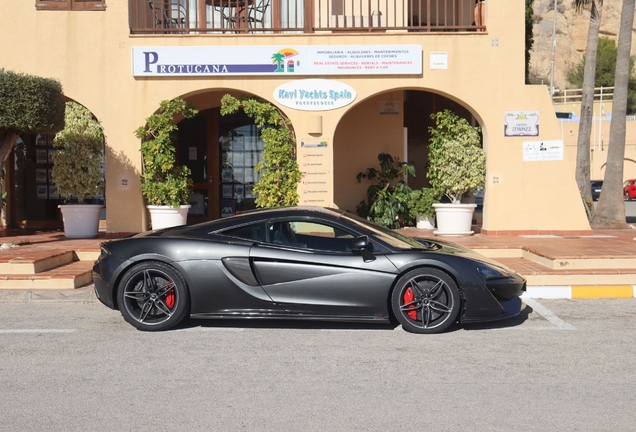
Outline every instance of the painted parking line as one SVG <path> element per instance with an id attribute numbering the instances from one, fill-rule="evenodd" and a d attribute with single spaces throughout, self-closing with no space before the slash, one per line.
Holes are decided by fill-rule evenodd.
<path id="1" fill-rule="evenodd" d="M 530 298 L 524 298 L 523 300 L 526 305 L 530 306 L 533 310 L 535 312 L 542 316 L 551 323 L 559 330 L 577 330 L 574 326 L 566 322 L 557 316 L 551 311 L 537 301 Z M 540 329 L 546 329 L 544 328 L 537 328 Z M 531 329 L 530 327 L 527 329 Z"/>
<path id="2" fill-rule="evenodd" d="M 5 330 L 0 329 L 0 334 L 31 334 L 54 333 L 71 333 L 75 331 L 75 329 L 3 329 Z"/>

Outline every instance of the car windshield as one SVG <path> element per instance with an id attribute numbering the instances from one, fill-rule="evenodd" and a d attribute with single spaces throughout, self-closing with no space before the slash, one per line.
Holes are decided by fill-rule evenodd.
<path id="1" fill-rule="evenodd" d="M 341 216 L 364 230 L 369 232 L 384 242 L 396 248 L 403 249 L 425 249 L 425 246 L 414 239 L 410 238 L 392 230 L 365 219 L 350 213 L 346 212 Z"/>

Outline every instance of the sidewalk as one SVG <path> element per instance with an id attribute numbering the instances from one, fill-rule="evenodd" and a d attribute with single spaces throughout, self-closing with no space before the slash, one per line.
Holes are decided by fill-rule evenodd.
<path id="1" fill-rule="evenodd" d="M 528 282 L 527 298 L 636 298 L 636 229 L 624 230 L 598 230 L 591 236 L 536 235 L 516 236 L 490 236 L 479 234 L 471 236 L 439 237 L 466 246 L 511 268 L 525 277 Z M 92 264 L 99 254 L 99 244 L 112 238 L 122 237 L 127 234 L 114 235 L 103 233 L 96 239 L 66 239 L 60 231 L 27 232 L 23 231 L 0 232 L 0 244 L 19 245 L 0 251 L 0 302 L 78 301 L 83 302 L 97 301 L 92 290 Z M 435 237 L 432 231 L 406 227 L 399 232 L 412 237 Z"/>

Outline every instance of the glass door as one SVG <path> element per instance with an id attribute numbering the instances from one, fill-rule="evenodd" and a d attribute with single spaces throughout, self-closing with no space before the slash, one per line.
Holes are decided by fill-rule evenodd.
<path id="1" fill-rule="evenodd" d="M 243 113 L 221 117 L 219 131 L 220 155 L 219 159 L 221 176 L 221 188 L 220 217 L 226 217 L 255 208 L 253 189 L 255 183 L 259 177 L 255 170 L 256 165 L 262 160 L 263 142 L 260 138 L 258 131 L 252 120 Z"/>

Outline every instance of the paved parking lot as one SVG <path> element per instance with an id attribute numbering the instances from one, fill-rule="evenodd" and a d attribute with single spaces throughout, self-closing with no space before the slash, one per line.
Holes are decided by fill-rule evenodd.
<path id="1" fill-rule="evenodd" d="M 269 321 L 191 321 L 174 332 L 140 333 L 125 323 L 117 311 L 111 311 L 95 302 L 0 303 L 0 430 L 136 430 L 170 430 L 349 431 L 353 430 L 530 431 L 563 430 L 592 431 L 631 430 L 636 419 L 635 407 L 636 327 L 636 299 L 596 300 L 530 300 L 522 316 L 510 321 L 461 327 L 440 335 L 425 336 L 409 334 L 398 327 Z"/>

